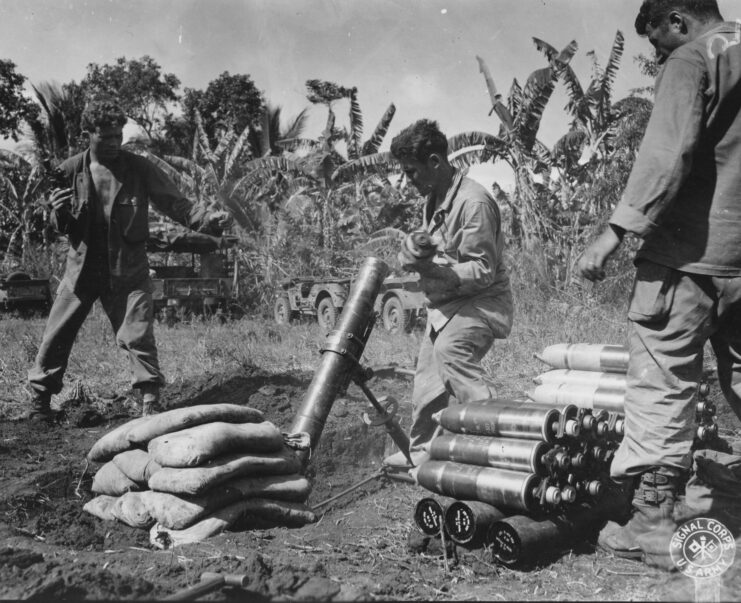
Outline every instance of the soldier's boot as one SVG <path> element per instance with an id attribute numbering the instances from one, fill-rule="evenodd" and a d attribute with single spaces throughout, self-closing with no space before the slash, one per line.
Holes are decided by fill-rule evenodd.
<path id="1" fill-rule="evenodd" d="M 142 416 L 147 416 L 161 412 L 160 399 L 160 390 L 159 385 L 145 385 L 141 387 L 142 399 Z"/>
<path id="2" fill-rule="evenodd" d="M 606 518 L 622 527 L 630 520 L 632 512 L 632 500 L 634 496 L 635 488 L 635 478 L 627 478 L 622 480 L 610 479 L 604 492 L 600 497 L 600 504 L 604 510 Z"/>
<path id="3" fill-rule="evenodd" d="M 669 550 L 670 540 L 676 528 L 676 524 L 673 518 L 673 511 L 680 483 L 679 473 L 668 469 L 661 468 L 642 474 L 632 500 L 632 515 L 625 525 L 610 521 L 600 533 L 598 543 L 601 548 L 620 557 L 641 558 L 648 564 L 670 569 L 673 567 Z"/>
<path id="4" fill-rule="evenodd" d="M 40 392 L 29 388 L 30 404 L 30 408 L 24 418 L 34 423 L 52 425 L 58 423 L 61 419 L 63 415 L 58 411 L 51 409 L 51 394 L 48 392 Z"/>

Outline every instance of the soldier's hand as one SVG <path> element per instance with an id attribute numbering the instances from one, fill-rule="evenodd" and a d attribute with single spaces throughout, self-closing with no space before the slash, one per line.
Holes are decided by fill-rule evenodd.
<path id="1" fill-rule="evenodd" d="M 419 287 L 424 293 L 428 303 L 435 305 L 456 297 L 459 295 L 460 279 L 455 271 L 449 267 L 433 264 L 431 269 L 421 276 L 419 282 Z"/>
<path id="2" fill-rule="evenodd" d="M 587 248 L 578 260 L 577 271 L 582 277 L 591 281 L 602 281 L 605 277 L 604 264 L 610 256 L 618 248 L 622 241 L 623 232 L 608 226 L 596 240 L 591 244 Z"/>
<path id="3" fill-rule="evenodd" d="M 49 207 L 53 210 L 59 212 L 69 212 L 71 208 L 73 196 L 73 189 L 69 188 L 57 188 L 52 190 L 48 203 Z"/>
<path id="4" fill-rule="evenodd" d="M 423 274 L 430 271 L 434 265 L 432 258 L 426 258 L 420 259 L 411 254 L 406 248 L 404 248 L 397 254 L 397 259 L 402 269 L 410 272 L 414 271 Z"/>

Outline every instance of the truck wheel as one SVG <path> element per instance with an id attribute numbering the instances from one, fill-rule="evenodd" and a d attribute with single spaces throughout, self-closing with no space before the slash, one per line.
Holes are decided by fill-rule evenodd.
<path id="1" fill-rule="evenodd" d="M 395 296 L 391 296 L 383 303 L 382 315 L 384 328 L 391 333 L 406 332 L 409 328 L 411 316 L 411 312 L 404 309 L 401 300 Z"/>
<path id="2" fill-rule="evenodd" d="M 274 303 L 274 319 L 277 324 L 282 325 L 291 323 L 292 313 L 289 298 L 286 296 L 279 296 Z"/>
<path id="3" fill-rule="evenodd" d="M 11 282 L 26 281 L 31 280 L 31 276 L 25 272 L 18 271 L 10 273 L 5 279 L 7 282 Z"/>
<path id="4" fill-rule="evenodd" d="M 324 297 L 319 303 L 317 307 L 317 320 L 319 324 L 323 329 L 330 330 L 334 327 L 337 319 L 337 310 L 330 297 Z"/>

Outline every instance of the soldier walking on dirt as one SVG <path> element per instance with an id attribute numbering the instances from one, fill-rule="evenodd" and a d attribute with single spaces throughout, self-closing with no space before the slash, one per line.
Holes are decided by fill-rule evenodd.
<path id="1" fill-rule="evenodd" d="M 723 21 L 716 0 L 644 0 L 636 21 L 637 34 L 648 37 L 663 67 L 656 84 L 655 104 L 640 151 L 623 195 L 610 220 L 608 227 L 580 258 L 579 271 L 587 280 L 602 280 L 605 260 L 618 248 L 626 232 L 635 233 L 644 241 L 635 259 L 637 270 L 628 313 L 630 359 L 625 403 L 626 433 L 611 465 L 612 479 L 624 495 L 624 525 L 612 522 L 600 533 L 599 544 L 618 555 L 643 557 L 648 563 L 670 567 L 669 541 L 676 527 L 674 515 L 677 496 L 687 479 L 692 460 L 691 451 L 695 430 L 695 402 L 702 371 L 704 345 L 709 339 L 717 357 L 719 385 L 734 411 L 741 417 L 741 26 Z"/>
<path id="2" fill-rule="evenodd" d="M 64 276 L 57 291 L 35 362 L 28 375 L 32 398 L 29 418 L 47 422 L 56 419 L 50 405 L 52 395 L 61 391 L 65 372 L 74 340 L 96 299 L 100 300 L 115 332 L 117 344 L 127 351 L 133 373 L 132 385 L 142 393 L 145 414 L 157 405 L 160 387 L 165 382 L 159 365 L 153 330 L 152 284 L 149 275 L 146 244 L 149 234 L 149 201 L 160 211 L 183 225 L 219 234 L 229 216 L 224 212 L 213 212 L 199 218 L 194 215 L 194 205 L 181 194 L 165 174 L 147 159 L 121 149 L 123 127 L 128 118 L 114 101 L 106 99 L 91 102 L 82 114 L 82 130 L 89 135 L 89 146 L 86 151 L 68 159 L 59 166 L 68 187 L 53 189 L 50 199 L 52 225 L 70 241 Z"/>
<path id="3" fill-rule="evenodd" d="M 508 337 L 512 325 L 513 305 L 508 276 L 503 260 L 503 239 L 499 209 L 493 197 L 479 184 L 449 164 L 447 139 L 434 121 L 423 119 L 414 123 L 393 139 L 390 152 L 401 164 L 403 172 L 420 193 L 427 196 L 423 211 L 423 227 L 437 247 L 436 255 L 429 259 L 420 259 L 411 254 L 406 244 L 399 257 L 402 268 L 420 272 L 420 287 L 426 295 L 428 308 L 426 330 L 420 349 L 414 381 L 412 425 L 410 435 L 410 455 L 416 466 L 426 458 L 425 449 L 439 430 L 432 418 L 433 414 L 447 407 L 452 396 L 461 404 L 495 397 L 494 389 L 486 378 L 481 361 L 496 339 Z M 408 462 L 401 452 L 386 458 L 384 463 L 390 466 L 407 466 Z"/>

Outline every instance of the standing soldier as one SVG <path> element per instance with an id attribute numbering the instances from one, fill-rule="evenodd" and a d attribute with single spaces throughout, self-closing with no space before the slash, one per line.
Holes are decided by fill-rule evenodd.
<path id="1" fill-rule="evenodd" d="M 704 345 L 709 338 L 717 357 L 719 383 L 733 410 L 741 417 L 741 168 L 741 33 L 738 24 L 723 22 L 716 0 L 644 0 L 636 21 L 637 34 L 648 37 L 663 67 L 657 82 L 655 104 L 640 151 L 623 195 L 605 230 L 579 260 L 579 272 L 590 281 L 604 278 L 604 262 L 619 247 L 625 232 L 632 232 L 644 240 L 636 258 L 637 271 L 628 313 L 630 358 L 625 402 L 626 434 L 612 462 L 612 478 L 625 495 L 624 525 L 612 522 L 600 533 L 599 544 L 619 556 L 642 556 L 649 563 L 670 567 L 669 541 L 676 527 L 673 517 L 674 504 L 691 467 L 691 447 L 695 431 L 695 401 L 702 370 Z"/>
<path id="2" fill-rule="evenodd" d="M 409 451 L 415 466 L 426 458 L 425 449 L 439 429 L 432 419 L 433 414 L 447 407 L 451 395 L 461 404 L 495 397 L 495 392 L 486 378 L 481 362 L 496 338 L 505 338 L 511 331 L 513 307 L 508 275 L 503 260 L 503 239 L 499 209 L 495 201 L 482 186 L 451 165 L 447 157 L 447 140 L 435 122 L 422 119 L 407 128 L 392 140 L 391 153 L 401 164 L 403 172 L 420 193 L 427 196 L 423 212 L 423 226 L 437 248 L 436 256 L 428 259 L 417 257 L 409 251 L 415 247 L 412 233 L 399 257 L 402 267 L 420 272 L 420 286 L 427 298 L 427 325 L 419 353 L 413 389 L 413 412 Z M 384 463 L 391 466 L 408 465 L 401 451 L 385 459 Z"/>
<path id="3" fill-rule="evenodd" d="M 160 387 L 165 383 L 159 364 L 153 330 L 152 284 L 149 275 L 146 245 L 149 234 L 149 201 L 162 212 L 181 224 L 219 234 L 229 216 L 224 212 L 214 212 L 205 216 L 195 217 L 193 204 L 184 197 L 162 171 L 146 159 L 121 149 L 123 127 L 127 120 L 121 108 L 111 100 L 100 100 L 89 103 L 82 115 L 82 129 L 89 135 L 89 149 L 63 162 L 59 167 L 68 186 L 53 190 L 50 200 L 52 225 L 69 239 L 69 249 L 64 276 L 57 291 L 35 362 L 27 375 L 32 398 L 29 419 L 51 422 L 57 418 L 50 408 L 51 396 L 61 391 L 65 372 L 74 340 L 96 299 L 100 300 L 114 330 L 117 344 L 127 352 L 133 373 L 132 385 L 142 393 L 144 415 L 157 405 Z"/>

